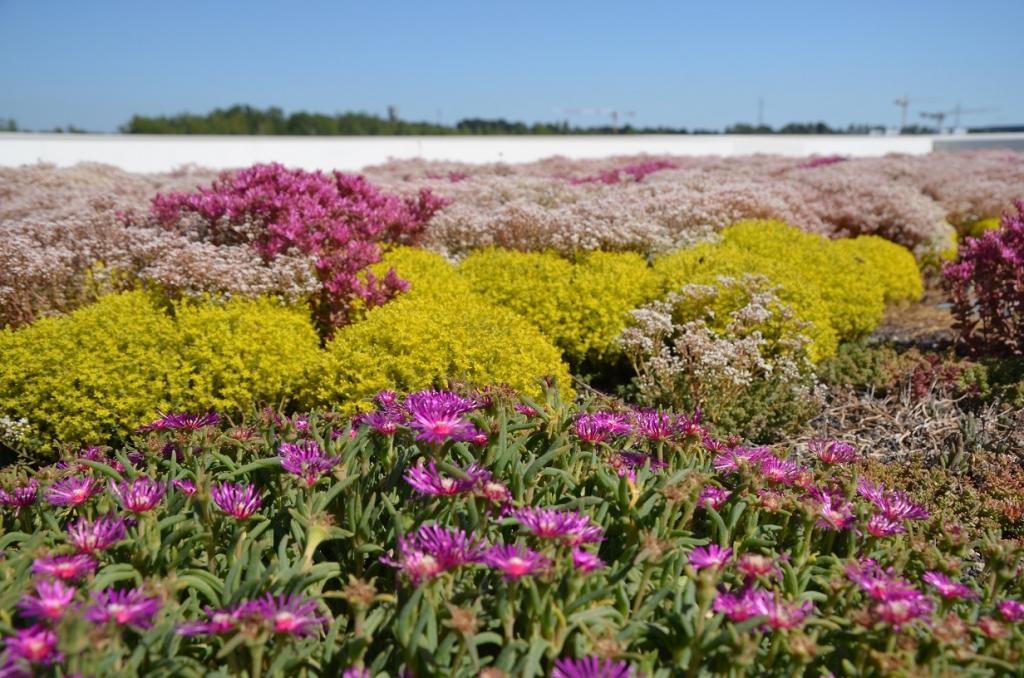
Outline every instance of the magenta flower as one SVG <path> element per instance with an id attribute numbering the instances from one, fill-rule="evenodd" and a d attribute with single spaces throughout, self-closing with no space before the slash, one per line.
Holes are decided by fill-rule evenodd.
<path id="1" fill-rule="evenodd" d="M 133 513 L 145 513 L 158 505 L 166 492 L 166 485 L 144 476 L 140 476 L 132 480 L 128 480 L 117 483 L 110 481 L 109 489 L 124 509 Z"/>
<path id="2" fill-rule="evenodd" d="M 867 531 L 874 536 L 880 538 L 892 536 L 898 534 L 904 533 L 906 530 L 902 522 L 895 521 L 888 518 L 881 514 L 875 514 L 869 520 L 867 526 Z"/>
<path id="3" fill-rule="evenodd" d="M 802 469 L 795 463 L 786 459 L 780 459 L 773 456 L 769 456 L 761 461 L 759 470 L 762 476 L 769 481 L 784 485 L 794 485 L 800 476 Z"/>
<path id="4" fill-rule="evenodd" d="M 856 449 L 849 443 L 836 440 L 813 440 L 808 443 L 809 450 L 814 454 L 823 462 L 827 464 L 841 464 L 850 463 L 856 460 Z"/>
<path id="5" fill-rule="evenodd" d="M 185 495 L 190 497 L 195 495 L 197 491 L 197 488 L 194 481 L 190 479 L 173 480 L 172 483 L 173 486 Z"/>
<path id="6" fill-rule="evenodd" d="M 262 598 L 245 604 L 238 610 L 241 617 L 258 621 L 265 625 L 274 633 L 299 637 L 315 635 L 328 623 L 326 617 L 319 613 L 317 601 L 295 594 L 274 596 L 268 593 Z"/>
<path id="7" fill-rule="evenodd" d="M 667 468 L 668 464 L 649 455 L 638 452 L 622 451 L 612 455 L 608 462 L 620 477 L 627 477 L 635 483 L 637 471 L 647 466 L 652 473 L 657 473 Z"/>
<path id="8" fill-rule="evenodd" d="M 594 444 L 604 442 L 609 436 L 629 434 L 631 427 L 622 416 L 615 413 L 599 412 L 592 414 L 583 414 L 576 419 L 575 426 L 576 435 L 580 440 Z"/>
<path id="9" fill-rule="evenodd" d="M 479 562 L 485 550 L 485 545 L 461 530 L 448 529 L 435 525 L 422 525 L 414 532 L 398 538 L 398 555 L 394 558 L 389 555 L 380 559 L 385 565 L 398 568 L 407 575 L 415 586 L 444 572 L 465 565 Z"/>
<path id="10" fill-rule="evenodd" d="M 485 478 L 489 479 L 490 473 L 485 470 L 473 465 L 463 471 L 469 477 L 465 479 L 451 477 L 440 473 L 437 468 L 436 463 L 432 460 L 424 464 L 422 458 L 417 465 L 408 469 L 404 475 L 404 480 L 416 491 L 427 496 L 443 496 L 448 497 L 470 492 L 477 486 L 479 481 Z"/>
<path id="11" fill-rule="evenodd" d="M 329 471 L 341 460 L 336 457 L 330 457 L 323 452 L 317 442 L 313 440 L 306 440 L 299 443 L 282 443 L 279 449 L 279 454 L 282 468 L 286 471 L 297 476 L 309 487 L 315 485 L 322 475 Z"/>
<path id="12" fill-rule="evenodd" d="M 60 579 L 51 581 L 43 580 L 35 583 L 36 596 L 26 594 L 18 601 L 18 606 L 26 616 L 41 622 L 53 622 L 59 620 L 70 605 L 76 593 L 76 588 L 66 586 Z"/>
<path id="13" fill-rule="evenodd" d="M 388 436 L 395 434 L 401 424 L 405 424 L 405 416 L 398 410 L 390 409 L 383 411 L 379 411 L 357 415 L 354 420 L 355 425 L 367 426 L 371 427 L 375 432 L 381 435 Z"/>
<path id="14" fill-rule="evenodd" d="M 775 629 L 789 629 L 801 626 L 809 615 L 813 612 L 814 606 L 813 602 L 807 601 L 803 603 L 787 602 L 780 600 L 778 594 L 770 595 L 766 593 L 758 597 L 756 604 L 758 613 L 767 617 L 765 627 Z"/>
<path id="15" fill-rule="evenodd" d="M 126 526 L 122 518 L 111 515 L 99 518 L 93 521 L 82 518 L 67 527 L 68 541 L 76 547 L 81 553 L 94 553 L 108 548 L 126 538 Z"/>
<path id="16" fill-rule="evenodd" d="M 1004 599 L 996 605 L 1001 615 L 1007 622 L 1016 622 L 1024 620 L 1024 602 L 1011 599 Z"/>
<path id="17" fill-rule="evenodd" d="M 591 522 L 590 517 L 578 512 L 569 512 L 543 508 L 531 507 L 525 507 L 513 512 L 511 516 L 525 528 L 536 536 L 547 539 L 560 539 L 569 545 L 576 545 L 603 540 L 603 528 Z"/>
<path id="18" fill-rule="evenodd" d="M 750 579 L 767 576 L 780 573 L 775 561 L 772 557 L 753 553 L 745 553 L 737 561 L 736 569 Z"/>
<path id="19" fill-rule="evenodd" d="M 807 491 L 815 503 L 815 509 L 818 516 L 817 526 L 824 529 L 841 531 L 851 528 L 856 521 L 853 504 L 845 499 L 841 493 L 812 487 Z"/>
<path id="20" fill-rule="evenodd" d="M 701 410 L 698 408 L 692 417 L 679 413 L 676 424 L 679 434 L 685 437 L 694 436 L 704 438 L 707 432 L 701 424 Z"/>
<path id="21" fill-rule="evenodd" d="M 591 656 L 587 656 L 577 659 L 563 658 L 556 661 L 550 678 L 629 678 L 634 675 L 630 665 L 625 662 Z"/>
<path id="22" fill-rule="evenodd" d="M 728 498 L 732 493 L 728 490 L 714 485 L 708 484 L 703 487 L 697 501 L 698 506 L 707 508 L 708 506 L 717 510 L 722 507 Z"/>
<path id="23" fill-rule="evenodd" d="M 341 678 L 373 678 L 373 676 L 369 669 L 362 667 L 357 667 L 353 666 L 348 668 L 342 673 Z"/>
<path id="24" fill-rule="evenodd" d="M 968 586 L 952 579 L 947 575 L 943 573 L 935 571 L 927 571 L 922 578 L 923 581 L 935 588 L 942 597 L 948 600 L 964 600 L 977 598 L 977 594 Z"/>
<path id="25" fill-rule="evenodd" d="M 521 545 L 502 545 L 493 547 L 483 554 L 482 561 L 493 568 L 502 570 L 505 580 L 515 580 L 525 576 L 538 574 L 551 567 L 551 561 L 539 553 Z"/>
<path id="26" fill-rule="evenodd" d="M 211 635 L 220 635 L 234 631 L 238 626 L 240 615 L 238 608 L 218 609 L 207 607 L 204 610 L 206 614 L 206 620 L 197 620 L 181 624 L 177 630 L 178 634 L 184 636 Z"/>
<path id="27" fill-rule="evenodd" d="M 919 592 L 907 581 L 896 576 L 891 569 L 883 571 L 874 561 L 866 560 L 849 565 L 846 569 L 847 576 L 859 586 L 874 602 L 871 607 L 871 611 L 876 620 L 889 624 L 896 630 L 915 619 L 929 615 L 933 607 L 930 599 Z"/>
<path id="28" fill-rule="evenodd" d="M 722 548 L 714 543 L 706 547 L 695 547 L 690 553 L 688 557 L 689 563 L 695 570 L 701 570 L 707 568 L 720 569 L 728 562 L 732 555 L 733 551 L 731 548 Z"/>
<path id="29" fill-rule="evenodd" d="M 262 507 L 262 499 L 255 487 L 251 484 L 222 482 L 214 485 L 211 490 L 211 496 L 215 504 L 224 512 L 240 520 L 244 520 L 253 516 Z"/>
<path id="30" fill-rule="evenodd" d="M 512 501 L 512 494 L 508 487 L 489 478 L 485 480 L 482 480 L 477 491 L 479 495 L 496 504 L 505 505 Z"/>
<path id="31" fill-rule="evenodd" d="M 15 507 L 16 514 L 23 508 L 35 503 L 38 493 L 38 482 L 33 478 L 28 481 L 25 485 L 17 486 L 8 491 L 6 490 L 0 490 L 0 504 L 2 504 Z"/>
<path id="32" fill-rule="evenodd" d="M 883 484 L 875 484 L 862 478 L 858 483 L 857 492 L 863 497 L 876 506 L 888 520 L 922 520 L 927 518 L 929 514 L 926 509 L 910 501 L 906 494 L 901 492 L 886 492 Z"/>
<path id="33" fill-rule="evenodd" d="M 573 564 L 576 569 L 584 573 L 589 573 L 596 570 L 603 569 L 606 565 L 596 554 L 586 551 L 578 547 L 574 547 L 572 553 Z"/>
<path id="34" fill-rule="evenodd" d="M 759 599 L 765 592 L 756 592 L 748 589 L 739 594 L 720 592 L 716 597 L 712 606 L 713 611 L 724 614 L 729 619 L 734 622 L 740 622 L 761 615 Z"/>
<path id="35" fill-rule="evenodd" d="M 56 481 L 46 490 L 46 498 L 49 503 L 56 506 L 67 506 L 74 507 L 82 505 L 91 497 L 102 492 L 102 486 L 90 476 L 71 476 Z"/>
<path id="36" fill-rule="evenodd" d="M 139 433 L 168 430 L 193 431 L 220 424 L 220 416 L 212 411 L 200 414 L 180 413 L 162 415 L 156 420 L 135 430 Z"/>
<path id="37" fill-rule="evenodd" d="M 58 637 L 52 630 L 40 625 L 35 625 L 28 628 L 15 631 L 15 635 L 4 639 L 7 652 L 10 658 L 16 661 L 23 661 L 35 665 L 49 665 L 61 660 L 63 656 L 57 649 Z M 20 675 L 16 673 L 12 675 Z"/>
<path id="38" fill-rule="evenodd" d="M 98 566 L 97 562 L 91 555 L 82 553 L 74 555 L 51 556 L 39 558 L 33 561 L 32 572 L 37 575 L 48 576 L 68 581 L 80 579 L 94 572 Z"/>
<path id="39" fill-rule="evenodd" d="M 163 606 L 159 598 L 145 596 L 141 589 L 119 590 L 108 588 L 92 595 L 93 604 L 85 610 L 85 618 L 97 624 L 113 623 L 119 626 L 131 626 L 140 629 L 152 627 L 153 618 Z"/>
<path id="40" fill-rule="evenodd" d="M 749 470 L 759 468 L 766 459 L 775 459 L 770 448 L 764 447 L 747 448 L 740 446 L 724 447 L 712 451 L 719 452 L 713 461 L 713 466 L 716 471 L 726 473 L 738 472 L 744 469 Z"/>
<path id="41" fill-rule="evenodd" d="M 634 431 L 649 440 L 654 442 L 667 440 L 678 433 L 678 424 L 675 416 L 670 413 L 653 410 L 635 410 L 631 413 L 630 418 Z"/>
<path id="42" fill-rule="evenodd" d="M 448 440 L 462 441 L 472 439 L 479 433 L 473 424 L 463 416 L 467 413 L 478 408 L 477 403 L 446 391 L 421 391 L 407 396 L 404 405 L 410 416 L 409 426 L 419 432 L 416 439 L 434 444 L 441 444 Z"/>

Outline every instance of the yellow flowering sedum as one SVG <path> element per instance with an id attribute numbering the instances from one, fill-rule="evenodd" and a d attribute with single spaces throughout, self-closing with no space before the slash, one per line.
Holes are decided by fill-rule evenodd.
<path id="1" fill-rule="evenodd" d="M 364 319 L 338 331 L 325 352 L 318 378 L 311 386 L 310 400 L 321 405 L 347 411 L 355 409 L 383 389 L 410 391 L 445 385 L 449 379 L 475 385 L 506 384 L 526 394 L 540 396 L 540 378 L 554 376 L 563 390 L 571 393 L 569 373 L 557 349 L 526 321 L 510 310 L 490 303 L 477 295 L 460 290 L 414 289 L 410 292 L 368 312 Z"/>
<path id="2" fill-rule="evenodd" d="M 589 357 L 600 361 L 608 359 L 620 351 L 614 341 L 629 321 L 629 311 L 657 297 L 660 290 L 658 278 L 640 254 L 593 251 L 573 263 L 552 252 L 526 252 L 488 248 L 471 253 L 459 266 L 459 271 L 477 293 L 497 305 L 511 309 L 531 323 L 560 348 L 571 362 L 577 364 Z"/>
<path id="3" fill-rule="evenodd" d="M 290 399 L 318 354 L 318 338 L 304 310 L 284 308 L 269 300 L 234 300 L 220 306 L 207 302 L 178 305 L 176 318 L 143 291 L 108 296 L 67 316 L 44 319 L 22 329 L 0 333 L 0 414 L 28 419 L 33 435 L 70 444 L 104 443 L 168 411 L 194 411 L 205 408 L 244 411 L 261 402 L 279 403 Z"/>

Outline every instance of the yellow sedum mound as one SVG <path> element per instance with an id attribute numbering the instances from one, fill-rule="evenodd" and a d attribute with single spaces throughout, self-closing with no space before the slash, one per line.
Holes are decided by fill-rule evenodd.
<path id="1" fill-rule="evenodd" d="M 459 271 L 474 291 L 493 303 L 512 310 L 530 322 L 563 351 L 570 361 L 577 364 L 587 358 L 604 361 L 620 353 L 615 341 L 629 321 L 629 311 L 657 297 L 660 290 L 659 278 L 639 254 L 593 251 L 573 263 L 552 252 L 526 252 L 489 248 L 471 253 L 460 265 Z"/>
<path id="2" fill-rule="evenodd" d="M 841 340 L 854 340 L 870 334 L 880 322 L 886 301 L 920 297 L 920 275 L 912 255 L 905 249 L 877 238 L 864 237 L 843 241 L 835 241 L 803 232 L 778 221 L 743 221 L 722 231 L 720 242 L 703 244 L 660 257 L 653 266 L 661 276 L 666 291 L 676 290 L 689 283 L 714 284 L 722 276 L 736 277 L 751 273 L 764 275 L 779 288 L 780 299 L 793 307 L 798 317 L 810 324 L 806 332 L 811 341 L 809 352 L 815 362 L 834 355 Z"/>
<path id="3" fill-rule="evenodd" d="M 304 310 L 284 308 L 269 300 L 234 300 L 220 306 L 205 302 L 177 306 L 177 318 L 145 292 L 132 292 L 108 296 L 67 316 L 44 319 L 20 330 L 0 332 L 0 416 L 29 420 L 31 435 L 72 444 L 103 444 L 154 418 L 158 412 L 191 411 L 204 407 L 245 411 L 258 403 L 288 401 L 304 379 L 305 372 L 316 364 L 318 338 Z"/>
<path id="4" fill-rule="evenodd" d="M 357 409 L 382 389 L 406 391 L 443 386 L 450 380 L 477 385 L 504 384 L 534 397 L 541 394 L 541 378 L 552 376 L 565 391 L 571 392 L 569 372 L 558 351 L 539 331 L 511 310 L 493 304 L 470 292 L 456 289 L 418 288 L 414 284 L 410 292 L 368 312 L 364 320 L 340 329 L 326 348 L 319 377 L 313 385 L 308 400 L 344 411 Z"/>

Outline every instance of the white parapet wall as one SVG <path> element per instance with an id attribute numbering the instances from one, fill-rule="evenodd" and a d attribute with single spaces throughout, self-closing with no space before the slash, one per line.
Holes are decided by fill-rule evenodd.
<path id="1" fill-rule="evenodd" d="M 105 163 L 133 172 L 165 172 L 187 164 L 215 168 L 232 168 L 273 161 L 307 169 L 338 169 L 350 171 L 395 159 L 448 160 L 475 163 L 498 162 L 527 162 L 558 155 L 573 158 L 588 158 L 635 154 L 710 155 L 730 156 L 753 154 L 769 154 L 789 156 L 832 155 L 869 157 L 894 153 L 923 154 L 936 150 L 957 150 L 961 142 L 972 147 L 1003 147 L 1024 150 L 1024 134 L 952 136 L 739 135 L 526 136 L 285 137 L 0 133 L 0 166 L 18 166 L 43 162 L 65 167 L 84 162 Z"/>

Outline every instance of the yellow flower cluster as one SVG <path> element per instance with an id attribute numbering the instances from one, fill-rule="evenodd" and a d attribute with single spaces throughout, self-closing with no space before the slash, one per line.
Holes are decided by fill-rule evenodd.
<path id="1" fill-rule="evenodd" d="M 561 349 L 572 363 L 578 364 L 588 357 L 601 362 L 619 351 L 614 342 L 629 321 L 629 311 L 656 298 L 661 288 L 658 276 L 640 255 L 633 253 L 592 251 L 573 263 L 552 252 L 526 252 L 489 248 L 471 253 L 460 265 L 459 272 L 469 283 L 474 291 L 493 303 L 510 309 L 525 318 Z"/>
<path id="2" fill-rule="evenodd" d="M 872 332 L 881 320 L 885 302 L 918 298 L 921 293 L 920 275 L 912 255 L 904 248 L 875 237 L 864 237 L 835 241 L 804 232 L 778 221 L 743 221 L 723 230 L 720 242 L 703 244 L 663 256 L 655 261 L 654 268 L 662 277 L 666 290 L 676 290 L 689 283 L 713 284 L 722 276 L 737 277 L 751 273 L 763 275 L 779 287 L 780 300 L 793 307 L 799 318 L 810 323 L 807 333 L 812 342 L 808 350 L 815 362 L 834 355 L 840 341 L 858 339 Z"/>
<path id="3" fill-rule="evenodd" d="M 262 402 L 276 403 L 289 400 L 318 354 L 318 339 L 305 310 L 283 307 L 270 300 L 233 300 L 217 306 L 208 302 L 177 305 L 173 314 L 145 292 L 132 292 L 108 296 L 67 316 L 42 319 L 20 330 L 0 332 L 0 413 L 29 420 L 34 435 L 43 439 L 85 444 L 103 443 L 155 418 L 159 412 L 192 411 L 204 408 L 246 410 Z"/>

